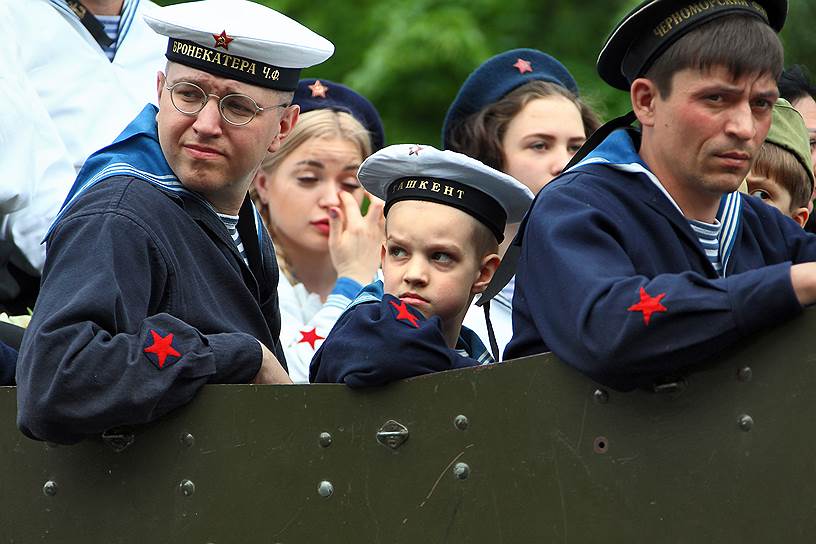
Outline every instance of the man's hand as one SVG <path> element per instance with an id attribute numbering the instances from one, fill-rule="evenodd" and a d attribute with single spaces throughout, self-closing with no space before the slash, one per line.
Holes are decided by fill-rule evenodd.
<path id="1" fill-rule="evenodd" d="M 264 344 L 259 341 L 261 346 L 263 355 L 261 367 L 251 384 L 292 384 L 292 381 L 275 356 Z"/>

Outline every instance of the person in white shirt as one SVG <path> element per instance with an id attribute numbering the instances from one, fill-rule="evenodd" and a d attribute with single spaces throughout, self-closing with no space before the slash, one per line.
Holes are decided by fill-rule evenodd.
<path id="1" fill-rule="evenodd" d="M 0 30 L 7 46 L 0 64 L 0 73 L 14 79 L 17 97 L 24 105 L 17 114 L 19 121 L 2 129 L 23 132 L 36 125 L 37 137 L 20 153 L 6 147 L 0 154 L 0 169 L 4 174 L 4 184 L 29 193 L 31 206 L 4 217 L 0 227 L 0 243 L 7 249 L 0 253 L 0 271 L 9 281 L 4 284 L 13 295 L 0 292 L 0 304 L 9 303 L 17 307 L 32 306 L 45 258 L 45 247 L 40 243 L 64 200 L 78 172 L 90 154 L 111 143 L 146 104 L 156 101 L 155 74 L 164 67 L 166 41 L 149 29 L 143 19 L 144 15 L 158 8 L 147 0 L 0 0 Z"/>
<path id="2" fill-rule="evenodd" d="M 301 80 L 293 101 L 302 108 L 299 120 L 278 151 L 268 156 L 254 179 L 254 199 L 273 239 L 281 272 L 278 288 L 281 316 L 280 340 L 286 357 L 290 377 L 296 383 L 308 383 L 309 367 L 312 357 L 339 317 L 363 286 L 371 282 L 377 274 L 384 232 L 383 203 L 378 199 L 367 196 L 369 203 L 365 216 L 361 210 L 366 193 L 357 179 L 357 170 L 364 159 L 383 144 L 384 136 L 379 116 L 369 101 L 347 87 L 327 80 Z"/>

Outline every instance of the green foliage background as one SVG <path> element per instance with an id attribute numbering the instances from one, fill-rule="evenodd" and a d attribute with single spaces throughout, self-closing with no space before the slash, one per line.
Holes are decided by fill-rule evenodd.
<path id="1" fill-rule="evenodd" d="M 488 57 L 511 48 L 530 47 L 548 52 L 563 62 L 578 81 L 582 93 L 606 120 L 628 110 L 628 95 L 605 85 L 596 74 L 594 64 L 602 43 L 616 23 L 638 0 L 587 0 L 583 2 L 560 0 L 359 0 L 352 2 L 305 2 L 301 0 L 256 0 L 286 14 L 331 40 L 336 46 L 335 55 L 325 63 L 303 72 L 303 77 L 323 78 L 344 83 L 365 95 L 376 105 L 384 120 L 388 143 L 419 142 L 439 146 L 442 121 L 449 105 L 467 75 Z M 789 15 L 782 36 L 786 51 L 786 64 L 801 63 L 816 72 L 816 0 L 789 0 Z M 157 0 L 161 4 L 177 4 L 179 0 Z M 224 15 L 224 26 L 229 33 L 229 14 Z"/>

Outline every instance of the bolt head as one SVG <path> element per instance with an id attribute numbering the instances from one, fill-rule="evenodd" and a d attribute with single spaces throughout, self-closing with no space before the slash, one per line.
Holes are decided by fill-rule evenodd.
<path id="1" fill-rule="evenodd" d="M 318 490 L 319 495 L 324 498 L 328 498 L 333 495 L 334 488 L 331 482 L 323 480 L 319 483 Z"/>
<path id="2" fill-rule="evenodd" d="M 319 442 L 320 446 L 325 448 L 330 446 L 332 443 L 332 436 L 330 433 L 326 432 L 322 432 L 319 438 Z"/>
<path id="3" fill-rule="evenodd" d="M 593 393 L 593 397 L 596 403 L 601 404 L 605 404 L 609 401 L 609 396 L 608 392 L 602 389 L 598 388 Z"/>
<path id="4" fill-rule="evenodd" d="M 462 462 L 458 462 L 453 468 L 453 472 L 455 477 L 460 480 L 466 480 L 469 476 L 470 469 L 468 464 Z"/>
<path id="5" fill-rule="evenodd" d="M 56 482 L 49 480 L 44 484 L 43 489 L 43 493 L 47 496 L 51 497 L 57 494 L 58 487 Z"/>
<path id="6" fill-rule="evenodd" d="M 744 414 L 739 417 L 738 422 L 740 429 L 745 432 L 752 430 L 754 423 L 753 419 L 750 415 Z"/>
<path id="7" fill-rule="evenodd" d="M 183 433 L 181 437 L 181 442 L 184 446 L 188 447 L 192 447 L 195 443 L 195 437 L 190 433 Z"/>
<path id="8" fill-rule="evenodd" d="M 750 366 L 746 366 L 738 369 L 738 380 L 742 382 L 749 382 L 752 378 L 752 370 Z"/>
<path id="9" fill-rule="evenodd" d="M 195 492 L 195 483 L 188 479 L 184 479 L 179 485 L 179 487 L 183 495 L 187 497 L 192 496 Z"/>
<path id="10" fill-rule="evenodd" d="M 467 417 L 463 415 L 457 415 L 454 420 L 454 424 L 456 428 L 463 431 L 467 429 L 469 425 L 469 421 Z"/>

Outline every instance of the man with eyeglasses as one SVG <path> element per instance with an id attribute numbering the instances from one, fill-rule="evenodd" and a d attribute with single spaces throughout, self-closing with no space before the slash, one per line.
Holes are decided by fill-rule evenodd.
<path id="1" fill-rule="evenodd" d="M 280 318 L 277 296 L 278 269 L 271 241 L 246 192 L 265 154 L 275 151 L 298 119 L 298 106 L 289 106 L 301 69 L 322 62 L 334 52 L 332 44 L 291 19 L 248 0 L 205 0 L 165 7 L 144 18 L 152 29 L 168 38 L 166 71 L 157 75 L 158 108 L 149 104 L 113 143 L 88 158 L 46 238 L 48 250 L 40 297 L 23 341 L 18 366 L 18 425 L 28 437 L 69 444 L 119 427 L 145 424 L 188 402 L 205 383 L 290 383 L 279 342 Z"/>

